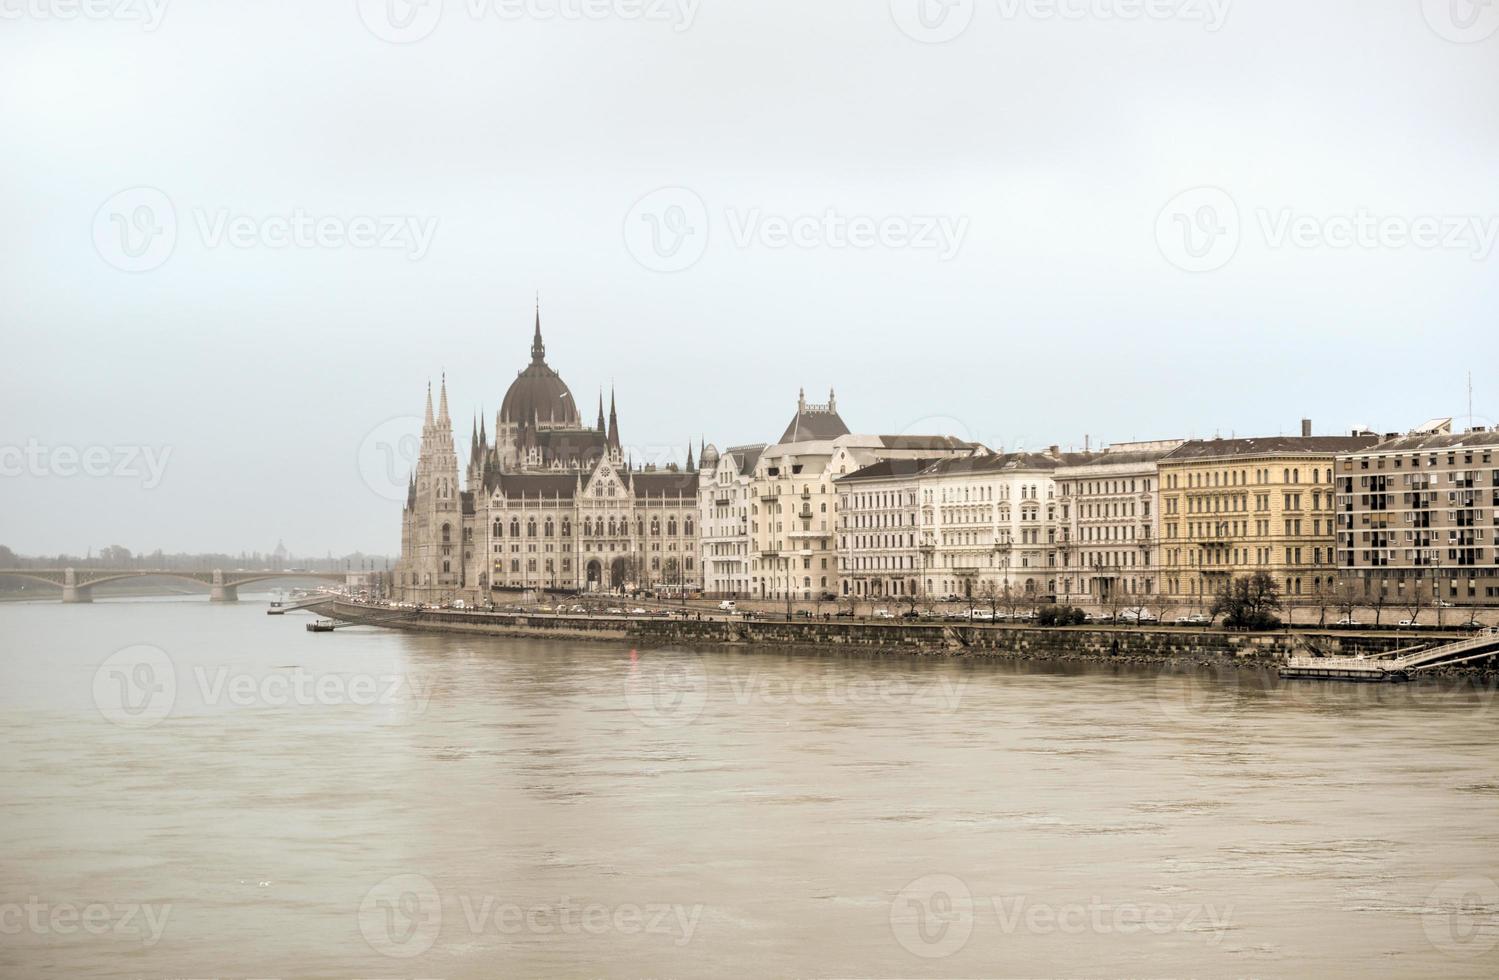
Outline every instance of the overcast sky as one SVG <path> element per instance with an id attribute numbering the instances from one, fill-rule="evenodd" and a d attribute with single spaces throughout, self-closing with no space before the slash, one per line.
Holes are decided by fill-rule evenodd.
<path id="1" fill-rule="evenodd" d="M 355 2 L 98 0 L 97 16 L 75 16 L 72 0 L 0 0 L 0 467 L 0 542 L 26 554 L 102 547 L 187 550 L 397 551 L 402 434 L 444 368 L 465 455 L 473 413 L 494 410 L 528 355 L 534 298 L 539 291 L 549 355 L 590 418 L 600 386 L 617 385 L 623 436 L 641 458 L 705 435 L 719 446 L 777 438 L 803 385 L 819 401 L 831 385 L 855 432 L 949 431 L 1010 449 L 1162 437 L 1293 433 L 1304 415 L 1321 431 L 1406 428 L 1434 416 L 1467 415 L 1466 373 L 1473 368 L 1479 421 L 1499 414 L 1499 179 L 1499 6 L 1444 0 L 1061 0 L 1062 17 L 1044 0 L 491 0 Z"/>

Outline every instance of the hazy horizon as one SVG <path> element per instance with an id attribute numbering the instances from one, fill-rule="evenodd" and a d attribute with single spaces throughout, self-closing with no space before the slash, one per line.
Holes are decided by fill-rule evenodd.
<path id="1" fill-rule="evenodd" d="M 1467 417 L 1470 370 L 1479 425 L 1499 415 L 1491 364 L 1498 349 L 1499 6 L 1452 20 L 1463 1 L 1326 7 L 1180 0 L 1127 19 L 1128 4 L 1063 3 L 1067 18 L 1038 0 L 733 5 L 621 0 L 586 8 L 567 0 L 413 7 L 410 25 L 392 24 L 379 4 L 111 4 L 112 17 L 67 19 L 42 0 L 10 11 L 0 45 L 0 140 L 12 165 L 0 198 L 0 318 L 7 340 L 0 370 L 0 542 L 23 554 L 83 553 L 110 544 L 171 551 L 397 552 L 405 470 L 397 448 L 445 370 L 461 464 L 477 412 L 492 415 L 528 355 L 537 292 L 549 357 L 591 422 L 599 393 L 616 389 L 623 438 L 637 460 L 682 458 L 688 444 L 775 442 L 794 410 L 799 389 L 822 402 L 831 386 L 854 432 L 949 432 L 1001 448 L 1295 432 L 1304 416 L 1322 433 L 1405 430 L 1433 416 Z"/>

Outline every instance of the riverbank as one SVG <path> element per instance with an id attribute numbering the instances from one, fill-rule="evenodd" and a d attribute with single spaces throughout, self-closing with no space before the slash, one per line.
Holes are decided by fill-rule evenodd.
<path id="1" fill-rule="evenodd" d="M 1289 656 L 1306 654 L 1310 645 L 1330 655 L 1385 654 L 1410 643 L 1410 637 L 1339 632 L 1249 633 L 1189 627 L 1119 627 L 1097 626 L 1045 628 L 1031 626 L 807 620 L 784 622 L 720 618 L 672 619 L 444 610 L 398 612 L 335 599 L 311 608 L 318 614 L 347 622 L 402 630 L 511 637 L 627 641 L 642 647 L 691 646 L 762 647 L 813 652 L 848 651 L 880 656 L 962 657 L 1013 660 L 1100 662 L 1133 665 L 1214 666 L 1232 665 L 1250 670 L 1268 670 Z M 1432 673 L 1438 676 L 1499 677 L 1491 668 L 1467 667 Z"/>

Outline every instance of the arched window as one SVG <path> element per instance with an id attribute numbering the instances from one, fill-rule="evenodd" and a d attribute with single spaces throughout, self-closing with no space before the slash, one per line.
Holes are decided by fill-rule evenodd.
<path id="1" fill-rule="evenodd" d="M 650 532 L 652 536 L 659 536 L 661 532 L 660 518 L 656 517 L 653 517 L 650 527 Z"/>
<path id="2" fill-rule="evenodd" d="M 695 526 L 693 518 L 689 516 L 684 520 L 684 534 L 687 536 L 691 536 L 694 534 Z"/>
<path id="3" fill-rule="evenodd" d="M 537 525 L 535 517 L 528 519 L 526 534 L 530 538 L 535 538 L 537 535 Z"/>
<path id="4" fill-rule="evenodd" d="M 520 535 L 520 524 L 518 518 L 512 518 L 510 526 L 510 536 L 518 538 Z"/>
<path id="5" fill-rule="evenodd" d="M 503 537 L 503 525 L 501 519 L 495 519 L 493 523 L 493 535 L 496 537 Z"/>
<path id="6" fill-rule="evenodd" d="M 671 517 L 668 521 L 668 527 L 667 532 L 669 536 L 675 537 L 677 535 L 678 527 L 676 517 Z"/>
<path id="7" fill-rule="evenodd" d="M 563 517 L 561 524 L 561 533 L 563 538 L 571 537 L 571 520 L 567 517 Z"/>
<path id="8" fill-rule="evenodd" d="M 555 526 L 552 518 L 548 516 L 545 521 L 543 532 L 544 536 L 548 538 L 554 537 L 555 531 Z"/>

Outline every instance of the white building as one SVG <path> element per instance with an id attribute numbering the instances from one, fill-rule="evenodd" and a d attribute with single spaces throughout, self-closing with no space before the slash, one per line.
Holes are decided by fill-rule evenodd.
<path id="1" fill-rule="evenodd" d="M 749 518 L 751 486 L 758 461 L 767 446 L 759 445 L 730 447 L 721 454 L 710 444 L 703 448 L 700 461 L 699 508 L 700 563 L 704 592 L 720 599 L 751 595 L 750 557 L 751 539 Z"/>
<path id="2" fill-rule="evenodd" d="M 923 572 L 919 517 L 919 475 L 937 461 L 929 458 L 884 460 L 835 480 L 838 490 L 838 561 L 841 596 L 911 598 L 922 594 L 920 582 Z"/>
<path id="3" fill-rule="evenodd" d="M 761 453 L 750 489 L 750 559 L 751 593 L 758 598 L 809 600 L 835 596 L 839 587 L 836 546 L 838 496 L 834 481 L 885 458 L 913 459 L 973 452 L 980 448 L 949 436 L 852 435 L 837 412 L 832 392 L 826 405 L 808 404 L 803 393 L 796 414 L 779 442 Z"/>
<path id="4" fill-rule="evenodd" d="M 923 587 L 927 596 L 975 597 L 1012 594 L 1038 599 L 1054 595 L 1057 589 L 1059 512 L 1056 497 L 1055 471 L 1061 466 L 1086 463 L 1089 454 L 1062 453 L 1054 446 L 1045 453 L 1013 453 L 944 460 L 923 471 L 919 480 L 921 545 L 925 558 Z"/>
<path id="5" fill-rule="evenodd" d="M 1158 594 L 1161 589 L 1159 578 L 1159 509 L 1157 503 L 1159 461 L 1184 443 L 1181 439 L 1117 444 L 1082 465 L 1060 467 L 1054 473 L 1059 511 L 1059 569 L 1057 575 L 1057 601 L 1070 604 L 1097 603 Z"/>

